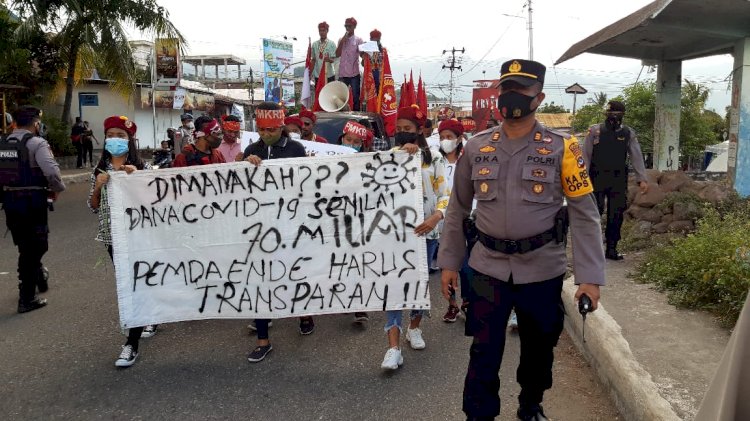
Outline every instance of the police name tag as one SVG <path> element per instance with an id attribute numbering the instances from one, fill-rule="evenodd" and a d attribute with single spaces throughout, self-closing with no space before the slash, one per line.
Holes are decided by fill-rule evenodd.
<path id="1" fill-rule="evenodd" d="M 10 150 L 6 151 L 0 151 L 0 158 L 11 158 L 15 159 L 18 158 L 18 151 L 13 150 Z"/>

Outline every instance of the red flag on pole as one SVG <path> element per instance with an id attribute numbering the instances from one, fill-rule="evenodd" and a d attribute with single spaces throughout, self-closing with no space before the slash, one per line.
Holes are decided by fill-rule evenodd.
<path id="1" fill-rule="evenodd" d="M 380 85 L 380 91 L 378 97 L 378 107 L 384 121 L 387 135 L 392 136 L 395 134 L 397 111 L 398 106 L 396 101 L 395 82 L 392 76 L 390 63 L 387 51 L 383 49 L 383 62 L 382 81 Z"/>
<path id="2" fill-rule="evenodd" d="M 372 61 L 370 55 L 366 53 L 364 60 L 364 75 L 362 79 L 361 97 L 365 106 L 364 110 L 370 112 L 377 112 L 378 91 L 376 92 L 374 76 L 372 70 Z"/>
<path id="3" fill-rule="evenodd" d="M 404 81 L 400 88 L 400 96 L 399 101 L 398 108 L 408 107 L 409 106 L 408 101 L 408 83 L 406 79 L 406 76 L 404 74 Z"/>
<path id="4" fill-rule="evenodd" d="M 311 107 L 311 89 L 310 89 L 312 70 L 313 72 L 312 63 L 312 58 L 311 41 L 309 37 L 308 41 L 308 45 L 303 82 L 300 98 L 301 98 L 301 102 L 304 107 L 309 108 Z"/>
<path id="5" fill-rule="evenodd" d="M 427 112 L 427 106 L 426 91 L 421 77 L 421 73 L 420 73 L 417 92 L 417 104 L 423 112 Z"/>
<path id="6" fill-rule="evenodd" d="M 319 99 L 320 90 L 321 91 L 325 85 L 327 80 L 326 71 L 326 65 L 323 65 L 316 83 L 315 92 L 315 100 L 313 110 L 314 112 L 319 111 L 323 111 L 322 107 L 320 106 Z"/>
<path id="7" fill-rule="evenodd" d="M 351 86 L 348 87 L 349 89 L 348 104 L 349 110 L 354 110 L 353 97 L 353 91 Z"/>
<path id="8" fill-rule="evenodd" d="M 408 99 L 407 106 L 409 106 L 413 105 L 417 103 L 417 100 L 415 92 L 415 88 L 413 78 L 413 71 L 410 70 L 410 76 L 407 88 L 408 92 Z"/>

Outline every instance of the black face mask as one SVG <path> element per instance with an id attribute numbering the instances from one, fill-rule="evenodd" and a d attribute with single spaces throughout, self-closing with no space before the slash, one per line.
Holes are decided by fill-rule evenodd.
<path id="1" fill-rule="evenodd" d="M 418 137 L 417 133 L 405 132 L 398 132 L 395 136 L 395 141 L 397 146 L 402 146 L 408 143 L 416 143 Z"/>
<path id="2" fill-rule="evenodd" d="M 611 130 L 619 130 L 622 125 L 623 116 L 621 115 L 608 115 L 605 123 L 607 128 Z"/>
<path id="3" fill-rule="evenodd" d="M 515 91 L 509 91 L 498 96 L 498 108 L 505 119 L 519 119 L 530 115 L 534 110 L 531 109 L 531 103 L 537 96 L 528 96 Z"/>

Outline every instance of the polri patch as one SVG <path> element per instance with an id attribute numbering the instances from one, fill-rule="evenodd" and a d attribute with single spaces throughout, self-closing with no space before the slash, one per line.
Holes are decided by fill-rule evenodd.
<path id="1" fill-rule="evenodd" d="M 487 145 L 479 149 L 481 153 L 491 153 L 496 151 L 496 148 L 490 145 Z"/>
<path id="2" fill-rule="evenodd" d="M 542 155 L 548 155 L 552 153 L 553 152 L 552 150 L 545 147 L 539 147 L 541 148 L 536 148 L 536 152 Z"/>

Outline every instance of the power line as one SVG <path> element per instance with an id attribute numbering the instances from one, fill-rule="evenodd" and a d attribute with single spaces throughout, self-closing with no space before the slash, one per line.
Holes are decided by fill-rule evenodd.
<path id="1" fill-rule="evenodd" d="M 460 63 L 461 60 L 459 56 L 459 64 L 457 65 L 456 53 L 465 54 L 465 48 L 458 50 L 454 47 L 450 50 L 443 50 L 443 55 L 450 51 L 451 57 L 448 62 L 448 65 L 443 64 L 442 68 L 444 69 L 448 68 L 451 74 L 450 78 L 449 105 L 452 105 L 453 100 L 454 82 L 455 82 L 454 75 L 455 69 L 462 70 Z"/>

